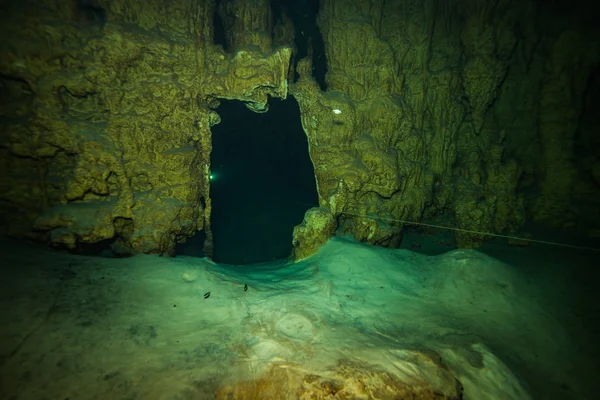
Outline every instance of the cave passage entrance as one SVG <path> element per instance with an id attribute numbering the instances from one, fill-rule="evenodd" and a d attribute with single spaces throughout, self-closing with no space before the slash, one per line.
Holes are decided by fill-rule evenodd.
<path id="1" fill-rule="evenodd" d="M 289 256 L 291 252 L 293 227 L 302 222 L 305 211 L 319 204 L 313 166 L 309 156 L 307 139 L 300 122 L 300 113 L 298 104 L 294 98 L 288 96 L 288 100 L 270 99 L 268 113 L 253 113 L 240 101 L 223 100 L 217 110 L 222 122 L 212 128 L 211 181 L 212 215 L 211 221 L 214 243 L 213 261 L 230 264 L 245 264 L 268 261 Z"/>

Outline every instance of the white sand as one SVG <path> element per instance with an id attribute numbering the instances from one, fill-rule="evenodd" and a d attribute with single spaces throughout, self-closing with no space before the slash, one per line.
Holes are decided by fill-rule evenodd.
<path id="1" fill-rule="evenodd" d="M 585 379 L 577 345 L 550 310 L 543 309 L 548 292 L 514 268 L 473 250 L 457 250 L 438 256 L 425 256 L 406 250 L 391 250 L 366 246 L 335 237 L 314 257 L 291 266 L 278 263 L 242 267 L 220 266 L 200 258 L 144 256 L 121 259 L 86 257 L 34 250 L 26 245 L 5 244 L 0 289 L 0 366 L 2 373 L 0 399 L 211 399 L 219 387 L 258 379 L 274 365 L 292 371 L 326 374 L 342 361 L 385 372 L 405 383 L 418 377 L 441 387 L 445 383 L 439 367 L 424 361 L 419 354 L 433 355 L 464 387 L 464 399 L 592 399 L 581 381 Z"/>

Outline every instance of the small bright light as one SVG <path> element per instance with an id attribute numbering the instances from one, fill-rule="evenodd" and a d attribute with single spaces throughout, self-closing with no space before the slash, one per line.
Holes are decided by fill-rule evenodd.
<path id="1" fill-rule="evenodd" d="M 339 109 L 333 109 L 333 113 L 336 114 L 340 114 L 343 112 Z"/>
<path id="2" fill-rule="evenodd" d="M 212 175 L 209 175 L 209 180 L 211 180 L 211 182 L 214 178 L 214 175 L 210 174 Z"/>

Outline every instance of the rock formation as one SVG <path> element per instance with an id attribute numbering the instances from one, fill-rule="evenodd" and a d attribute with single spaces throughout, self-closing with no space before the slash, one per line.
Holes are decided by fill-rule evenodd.
<path id="1" fill-rule="evenodd" d="M 269 96 L 284 98 L 290 93 L 298 100 L 316 176 L 321 208 L 329 210 L 343 231 L 369 243 L 396 246 L 406 222 L 432 221 L 464 230 L 501 233 L 516 230 L 527 220 L 563 227 L 578 227 L 592 232 L 600 226 L 600 161 L 593 149 L 598 143 L 596 105 L 599 95 L 600 38 L 591 11 L 578 2 L 530 2 L 462 0 L 321 0 L 317 21 L 323 41 L 327 63 L 326 92 L 314 80 L 312 50 L 306 58 L 295 60 L 291 20 L 285 14 L 276 19 L 268 1 L 230 0 L 161 1 L 55 0 L 8 0 L 1 3 L 0 106 L 0 214 L 2 234 L 33 239 L 81 252 L 86 246 L 108 244 L 116 254 L 173 253 L 175 244 L 205 229 L 207 253 L 211 248 L 209 176 L 212 126 L 221 118 L 212 110 L 220 99 L 241 99 L 252 111 L 267 112 Z M 461 246 L 475 246 L 487 237 L 459 231 L 456 238 Z M 215 12 L 225 29 L 225 46 L 215 45 Z"/>

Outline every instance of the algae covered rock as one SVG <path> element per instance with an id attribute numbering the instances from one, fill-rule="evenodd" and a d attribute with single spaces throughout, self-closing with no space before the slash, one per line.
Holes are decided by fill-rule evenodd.
<path id="1" fill-rule="evenodd" d="M 275 16 L 269 0 L 173 1 L 167 6 L 159 0 L 68 2 L 41 0 L 36 2 L 2 1 L 0 73 L 0 233 L 18 237 L 26 237 L 75 250 L 81 245 L 112 241 L 116 251 L 173 253 L 175 244 L 205 229 L 209 249 L 211 204 L 209 182 L 212 126 L 219 121 L 214 109 L 221 99 L 238 99 L 254 112 L 267 112 L 269 97 L 285 98 L 291 93 L 298 102 L 316 178 L 320 206 L 331 210 L 334 225 L 340 223 L 340 230 L 368 243 L 394 246 L 401 237 L 401 225 L 381 218 L 419 223 L 442 217 L 460 231 L 459 244 L 472 247 L 488 236 L 464 231 L 504 233 L 518 229 L 526 219 L 561 227 L 600 224 L 600 168 L 593 148 L 597 137 L 598 66 L 600 62 L 600 34 L 586 7 L 576 2 L 561 9 L 550 2 L 397 0 L 384 1 L 322 0 L 316 21 L 327 66 L 324 84 L 313 79 L 315 41 L 310 42 L 306 58 L 298 60 L 291 16 Z M 308 213 L 308 222 L 295 232 L 302 241 L 293 253 L 299 259 L 315 251 L 317 242 L 305 244 L 316 215 Z M 222 22 L 224 47 L 215 44 L 217 14 Z"/>
<path id="2" fill-rule="evenodd" d="M 308 210 L 305 214 L 303 222 L 295 227 L 293 233 L 293 247 L 292 254 L 294 261 L 298 261 L 304 259 L 317 252 L 320 247 L 325 244 L 330 237 L 334 234 L 336 227 L 336 222 L 333 216 L 329 210 L 322 208 L 316 207 Z"/>
<path id="3" fill-rule="evenodd" d="M 285 47 L 253 46 L 250 40 L 240 44 L 250 47 L 230 55 L 210 43 L 213 35 L 212 24 L 215 2 L 203 1 L 193 4 L 178 0 L 169 5 L 168 13 L 160 1 L 119 3 L 93 2 L 93 8 L 77 9 L 81 2 L 42 1 L 47 8 L 30 7 L 11 0 L 4 10 L 0 32 L 4 48 L 0 60 L 0 122 L 2 126 L 0 145 L 3 172 L 0 176 L 0 233 L 30 238 L 75 251 L 96 243 L 109 245 L 115 254 L 156 253 L 173 254 L 175 245 L 200 230 L 206 230 L 207 242 L 211 241 L 209 180 L 212 125 L 218 123 L 218 116 L 210 109 L 219 97 L 244 100 L 250 109 L 266 112 L 268 96 L 286 98 L 291 48 Z M 8 9 L 11 19 L 4 21 L 4 14 Z M 251 20 L 256 13 L 248 11 L 247 15 Z M 258 6 L 248 3 L 246 10 Z M 255 26 L 249 21 L 241 27 Z"/>

